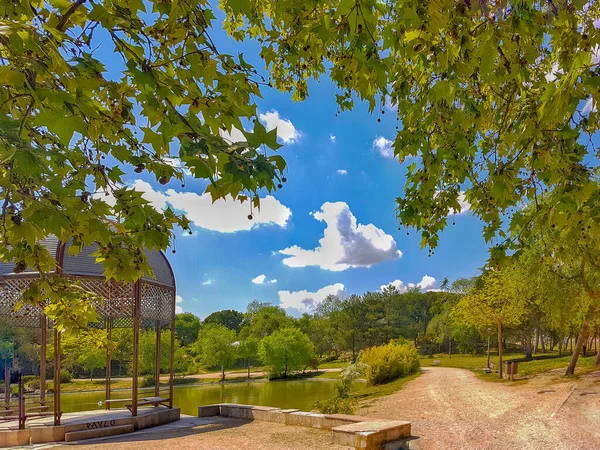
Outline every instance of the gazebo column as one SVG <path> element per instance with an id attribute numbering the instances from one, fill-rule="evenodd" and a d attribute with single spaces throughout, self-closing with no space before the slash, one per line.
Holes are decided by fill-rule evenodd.
<path id="1" fill-rule="evenodd" d="M 41 337 L 40 362 L 40 402 L 42 406 L 45 405 L 46 389 L 46 368 L 47 346 L 47 319 L 46 315 L 42 313 L 40 317 Z"/>
<path id="2" fill-rule="evenodd" d="M 161 358 L 161 324 L 160 320 L 156 320 L 156 349 L 155 356 L 156 354 L 155 373 L 155 396 L 158 397 L 160 396 L 160 370 L 161 366 L 160 362 Z"/>
<path id="3" fill-rule="evenodd" d="M 60 399 L 60 355 L 61 334 L 55 327 L 54 332 L 54 385 L 53 389 L 54 403 L 54 426 L 60 425 L 61 414 Z"/>
<path id="4" fill-rule="evenodd" d="M 110 348 L 111 347 L 107 346 L 106 355 L 106 373 L 105 380 L 106 395 L 105 409 L 110 410 L 111 389 L 110 385 L 111 381 L 111 355 Z M 112 320 L 109 315 L 106 320 L 106 324 L 107 338 L 109 341 L 112 340 Z"/>
<path id="5" fill-rule="evenodd" d="M 170 353 L 170 365 L 169 388 L 169 407 L 172 408 L 173 406 L 174 380 L 174 362 L 175 340 L 175 314 L 176 298 L 175 291 L 173 291 L 172 298 L 171 324 L 170 330 L 171 334 Z"/>
<path id="6" fill-rule="evenodd" d="M 132 416 L 137 416 L 138 396 L 138 383 L 139 369 L 138 365 L 139 355 L 139 336 L 140 326 L 141 304 L 141 281 L 139 280 L 135 282 L 134 291 L 133 323 L 133 369 L 132 392 Z"/>

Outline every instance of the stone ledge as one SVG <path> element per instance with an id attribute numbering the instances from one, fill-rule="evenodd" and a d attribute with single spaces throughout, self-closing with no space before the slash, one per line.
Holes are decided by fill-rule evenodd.
<path id="1" fill-rule="evenodd" d="M 259 420 L 313 428 L 332 430 L 332 439 L 334 443 L 351 447 L 362 450 L 371 450 L 389 448 L 401 448 L 396 445 L 403 445 L 399 440 L 410 436 L 411 430 L 411 422 L 388 420 L 384 419 L 378 420 L 368 417 L 340 414 L 323 414 L 304 412 L 293 409 L 286 410 L 270 407 L 225 403 L 198 407 L 198 417 L 220 416 L 250 420 Z"/>

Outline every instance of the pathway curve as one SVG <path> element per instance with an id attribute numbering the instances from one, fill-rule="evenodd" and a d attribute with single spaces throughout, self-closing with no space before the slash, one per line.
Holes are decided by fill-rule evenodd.
<path id="1" fill-rule="evenodd" d="M 558 381 L 556 376 L 536 377 L 526 384 L 512 385 L 489 382 L 477 378 L 472 372 L 461 369 L 436 367 L 423 369 L 423 374 L 392 395 L 373 400 L 363 405 L 357 414 L 392 419 L 407 420 L 412 423 L 412 434 L 420 439 L 411 442 L 411 449 L 443 450 L 460 449 L 532 449 L 573 450 L 600 449 L 600 376 L 590 375 L 580 380 Z"/>

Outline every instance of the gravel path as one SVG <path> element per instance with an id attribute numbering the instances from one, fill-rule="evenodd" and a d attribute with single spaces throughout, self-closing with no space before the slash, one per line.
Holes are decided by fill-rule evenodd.
<path id="1" fill-rule="evenodd" d="M 116 437 L 56 445 L 55 450 L 69 450 L 75 448 L 79 450 L 165 450 L 169 449 L 182 450 L 231 450 L 235 449 L 274 450 L 349 450 L 347 447 L 331 444 L 331 431 L 259 421 L 251 421 L 221 417 L 197 418 L 188 416 L 175 423 Z"/>
<path id="2" fill-rule="evenodd" d="M 357 414 L 392 419 L 407 420 L 412 423 L 412 435 L 420 438 L 411 442 L 411 449 L 443 450 L 460 449 L 510 449 L 595 450 L 600 449 L 600 376 L 591 375 L 579 380 L 563 381 L 555 374 L 535 378 L 525 384 L 501 384 L 481 380 L 468 370 L 436 367 L 423 369 L 423 374 L 396 393 L 364 404 Z"/>

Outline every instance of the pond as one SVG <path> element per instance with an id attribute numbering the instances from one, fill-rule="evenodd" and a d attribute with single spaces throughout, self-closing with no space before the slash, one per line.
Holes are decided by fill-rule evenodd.
<path id="1" fill-rule="evenodd" d="M 207 383 L 198 385 L 174 386 L 174 405 L 180 408 L 182 414 L 197 415 L 197 406 L 219 403 L 234 403 L 270 406 L 287 409 L 294 408 L 306 411 L 313 409 L 313 403 L 317 400 L 322 400 L 333 397 L 335 393 L 335 380 L 319 379 L 310 379 L 306 380 L 272 381 L 259 381 L 224 383 Z M 98 404 L 106 398 L 103 390 L 90 392 L 61 392 L 61 409 L 66 412 L 100 409 L 104 409 L 104 404 Z M 128 390 L 119 390 L 111 393 L 111 398 L 130 398 L 132 393 Z M 140 396 L 153 396 L 153 388 L 145 390 L 140 390 Z M 359 390 L 364 384 L 362 383 L 355 383 L 352 390 Z M 118 407 L 125 406 L 119 402 Z"/>

